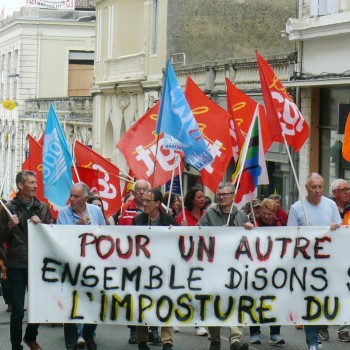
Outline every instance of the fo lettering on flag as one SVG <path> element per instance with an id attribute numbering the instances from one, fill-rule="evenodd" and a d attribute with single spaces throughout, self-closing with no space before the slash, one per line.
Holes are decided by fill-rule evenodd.
<path id="1" fill-rule="evenodd" d="M 70 194 L 70 189 L 72 185 L 72 175 L 71 173 L 72 157 L 67 144 L 66 139 L 53 106 L 51 102 L 44 135 L 43 152 L 43 160 L 42 158 L 43 170 L 44 196 L 51 202 L 58 207 L 62 207 L 66 205 L 68 199 Z"/>
<path id="2" fill-rule="evenodd" d="M 159 135 L 162 131 L 164 134 L 164 149 L 183 150 L 186 162 L 198 170 L 200 170 L 212 163 L 213 159 L 204 140 L 201 132 L 176 77 L 175 73 L 169 61 L 168 60 L 165 76 L 165 80 L 159 113 L 156 126 L 156 133 Z"/>

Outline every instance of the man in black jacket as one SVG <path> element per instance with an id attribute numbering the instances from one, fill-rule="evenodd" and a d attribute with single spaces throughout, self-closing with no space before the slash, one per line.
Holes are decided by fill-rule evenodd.
<path id="1" fill-rule="evenodd" d="M 42 223 L 49 224 L 53 224 L 53 219 L 47 205 L 41 202 L 35 197 L 37 186 L 36 174 L 31 171 L 20 171 L 16 177 L 16 183 L 18 190 L 16 197 L 5 204 L 11 215 L 3 208 L 0 211 L 0 244 L 7 242 L 6 260 L 7 268 L 7 275 L 12 303 L 12 311 L 10 321 L 10 333 L 12 350 L 22 350 L 22 323 L 24 315 L 24 306 L 25 294 L 28 282 L 28 230 L 27 219 L 35 224 Z M 40 346 L 36 341 L 39 324 L 32 324 L 28 323 L 23 340 L 31 350 L 41 350 Z"/>
<path id="2" fill-rule="evenodd" d="M 159 226 L 164 226 L 177 225 L 176 220 L 171 216 L 166 213 L 162 210 L 160 208 L 163 201 L 163 196 L 161 192 L 157 190 L 150 190 L 144 194 L 142 200 L 144 208 L 144 212 L 140 214 L 133 218 L 132 225 Z M 161 327 L 161 339 L 163 346 L 163 350 L 173 350 L 173 327 Z M 148 326 L 137 326 L 137 341 L 139 350 L 150 350 L 147 345 L 148 337 Z"/>

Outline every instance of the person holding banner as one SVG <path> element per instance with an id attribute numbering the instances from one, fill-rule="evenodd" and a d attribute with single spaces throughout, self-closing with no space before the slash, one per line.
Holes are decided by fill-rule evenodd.
<path id="1" fill-rule="evenodd" d="M 158 190 L 152 190 L 147 191 L 144 195 L 142 200 L 144 212 L 133 218 L 132 225 L 153 226 L 172 226 L 177 224 L 174 218 L 160 209 L 163 201 L 163 197 L 162 193 Z M 173 327 L 161 327 L 161 339 L 163 346 L 162 350 L 173 350 Z M 148 327 L 146 326 L 137 326 L 137 341 L 139 350 L 151 350 L 147 345 L 147 341 L 149 340 Z"/>
<path id="2" fill-rule="evenodd" d="M 350 225 L 350 189 L 348 184 L 346 180 L 342 179 L 335 179 L 331 184 L 330 188 L 334 197 L 332 198 L 335 202 L 338 208 L 339 213 L 343 221 L 343 225 Z M 337 330 L 338 336 L 338 340 L 345 342 L 350 342 L 350 330 L 349 326 L 342 326 Z M 320 335 L 324 337 L 329 338 L 328 329 L 321 331 Z"/>
<path id="3" fill-rule="evenodd" d="M 271 199 L 265 199 L 261 202 L 260 209 L 260 215 L 256 219 L 256 227 L 275 226 L 286 226 L 286 222 L 277 216 L 278 205 L 275 200 Z M 270 335 L 269 344 L 276 346 L 285 346 L 285 340 L 281 337 L 280 332 L 281 325 L 270 326 Z M 261 337 L 260 326 L 250 326 L 251 344 L 261 344 Z"/>
<path id="4" fill-rule="evenodd" d="M 287 226 L 329 226 L 332 231 L 340 227 L 342 221 L 337 207 L 334 201 L 324 196 L 323 197 L 324 182 L 323 177 L 317 173 L 312 173 L 307 177 L 306 186 L 307 195 L 304 200 L 299 200 L 291 206 L 289 213 Z M 322 346 L 322 342 L 318 337 L 320 329 L 320 326 L 316 325 L 305 325 L 304 330 L 305 330 L 306 340 L 309 350 L 317 350 Z"/>
<path id="5" fill-rule="evenodd" d="M 243 226 L 247 229 L 253 228 L 253 226 L 249 221 L 248 216 L 242 211 L 240 211 L 233 205 L 235 196 L 235 187 L 232 183 L 228 182 L 226 183 L 221 183 L 218 188 L 216 195 L 216 204 L 209 207 L 200 219 L 197 225 L 200 226 L 227 226 L 227 222 L 229 222 L 229 226 Z M 249 350 L 249 344 L 241 342 L 242 333 L 243 327 L 238 327 L 230 327 L 230 334 L 229 338 L 230 342 L 230 350 Z M 210 335 L 211 342 L 209 350 L 221 350 L 220 327 L 208 327 Z"/>
<path id="6" fill-rule="evenodd" d="M 101 210 L 98 206 L 87 203 L 90 193 L 89 187 L 84 182 L 78 182 L 71 187 L 70 194 L 70 204 L 62 208 L 58 214 L 57 223 L 59 225 L 106 225 L 106 223 Z M 77 326 L 75 323 L 66 323 L 64 326 L 64 333 L 66 349 L 69 350 L 77 350 L 78 333 Z M 96 329 L 96 324 L 84 324 L 83 327 L 82 334 L 88 350 L 96 350 L 97 346 L 94 337 Z"/>
<path id="7" fill-rule="evenodd" d="M 121 209 L 113 216 L 114 222 L 118 225 L 132 225 L 133 218 L 139 214 L 143 212 L 143 202 L 142 202 L 144 194 L 149 191 L 151 187 L 149 182 L 143 179 L 135 181 L 135 182 L 131 191 L 133 198 L 122 205 Z M 149 337 L 153 344 L 161 345 L 161 341 L 159 333 L 157 327 L 150 327 Z M 127 326 L 130 330 L 130 334 L 128 342 L 130 344 L 137 344 L 136 326 Z"/>
<path id="8" fill-rule="evenodd" d="M 5 204 L 1 202 L 2 206 L 0 213 L 0 244 L 7 242 L 6 260 L 6 264 L 9 292 L 11 296 L 12 310 L 10 321 L 10 333 L 12 350 L 22 350 L 22 324 L 24 316 L 24 309 L 25 295 L 28 284 L 28 220 L 35 224 L 43 223 L 46 224 L 52 224 L 54 220 L 47 205 L 41 202 L 35 197 L 37 188 L 36 173 L 25 170 L 20 172 L 16 176 L 16 183 L 18 190 L 15 198 Z M 32 350 L 38 350 L 42 349 L 36 340 L 38 333 L 39 324 L 28 323 L 23 340 L 24 343 Z"/>
<path id="9" fill-rule="evenodd" d="M 178 225 L 185 226 L 196 226 L 199 220 L 204 213 L 205 199 L 203 191 L 199 188 L 193 186 L 186 194 L 184 200 L 184 205 L 185 207 L 179 214 L 176 218 Z M 195 326 L 195 334 L 198 336 L 207 336 L 208 334 L 207 330 L 203 327 Z"/>

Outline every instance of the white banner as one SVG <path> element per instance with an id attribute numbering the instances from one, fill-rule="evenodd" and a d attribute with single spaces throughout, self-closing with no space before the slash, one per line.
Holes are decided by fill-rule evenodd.
<path id="1" fill-rule="evenodd" d="M 27 7 L 28 6 L 33 6 L 43 8 L 51 9 L 70 10 L 74 10 L 75 6 L 75 0 L 26 0 Z"/>
<path id="2" fill-rule="evenodd" d="M 350 324 L 350 279 L 349 228 L 343 227 L 333 232 L 326 227 L 287 227 L 255 228 L 251 231 L 233 227 L 176 227 L 114 226 L 81 226 L 37 225 L 29 224 L 29 321 L 38 323 L 71 322 L 86 323 L 168 325 L 186 326 L 201 325 L 233 325 L 276 324 L 281 325 L 304 324 Z"/>

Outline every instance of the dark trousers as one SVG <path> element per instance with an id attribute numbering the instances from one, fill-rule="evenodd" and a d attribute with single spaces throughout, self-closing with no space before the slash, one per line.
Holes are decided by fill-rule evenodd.
<path id="1" fill-rule="evenodd" d="M 23 348 L 21 344 L 22 340 L 22 323 L 24 316 L 24 309 L 25 295 L 27 287 L 28 281 L 28 270 L 25 268 L 14 268 L 8 267 L 7 273 L 9 290 L 11 297 L 12 306 L 12 310 L 10 320 L 10 335 L 12 347 L 12 350 L 22 350 Z M 35 341 L 38 334 L 38 330 L 39 324 L 32 324 L 28 323 L 25 332 L 25 338 L 31 341 Z"/>
<path id="2" fill-rule="evenodd" d="M 280 334 L 280 330 L 281 326 L 270 326 L 270 336 L 278 334 L 278 335 Z M 251 326 L 249 327 L 250 331 L 250 334 L 251 336 L 255 334 L 255 333 L 259 333 L 260 335 L 260 326 Z"/>
<path id="3" fill-rule="evenodd" d="M 69 350 L 73 350 L 77 349 L 78 333 L 77 329 L 77 325 L 74 323 L 67 323 L 65 324 L 64 325 L 64 333 L 66 349 Z M 86 342 L 89 339 L 93 339 L 97 326 L 96 324 L 84 324 L 83 327 L 82 336 Z"/>

